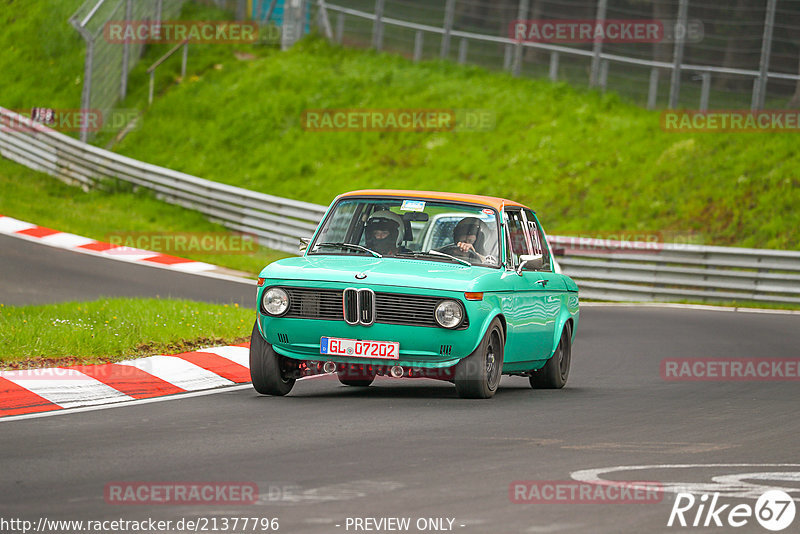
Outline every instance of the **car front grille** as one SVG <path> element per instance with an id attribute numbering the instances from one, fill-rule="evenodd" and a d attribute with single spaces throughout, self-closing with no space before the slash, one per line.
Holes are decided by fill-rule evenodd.
<path id="1" fill-rule="evenodd" d="M 308 319 L 343 320 L 342 309 L 342 290 L 317 289 L 295 288 L 283 288 L 288 292 L 290 299 L 290 305 L 289 309 L 284 317 Z"/>
<path id="2" fill-rule="evenodd" d="M 358 295 L 355 290 L 316 289 L 284 287 L 290 298 L 290 307 L 284 317 L 291 318 L 333 320 L 346 320 L 350 324 L 356 324 L 360 320 L 365 324 L 371 324 L 369 311 L 372 307 L 372 292 L 368 290 L 361 290 Z M 378 323 L 430 327 L 439 327 L 434 318 L 435 307 L 443 299 L 439 297 L 385 293 L 374 293 L 374 322 Z M 467 328 L 469 325 L 466 317 L 459 329 Z"/>

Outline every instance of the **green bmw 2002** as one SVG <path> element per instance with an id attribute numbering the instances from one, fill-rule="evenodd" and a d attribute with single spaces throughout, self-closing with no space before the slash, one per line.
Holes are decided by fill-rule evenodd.
<path id="1" fill-rule="evenodd" d="M 336 374 L 343 385 L 369 386 L 376 376 L 434 378 L 453 382 L 460 397 L 489 398 L 496 392 L 502 374 L 528 376 L 534 388 L 563 388 L 568 378 L 572 346 L 579 317 L 578 288 L 572 279 L 560 273 L 535 212 L 519 203 L 504 199 L 463 194 L 389 190 L 367 190 L 340 195 L 333 202 L 301 257 L 283 259 L 267 266 L 259 275 L 257 297 L 258 313 L 250 348 L 250 371 L 254 388 L 262 394 L 287 395 L 299 378 L 323 373 Z"/>

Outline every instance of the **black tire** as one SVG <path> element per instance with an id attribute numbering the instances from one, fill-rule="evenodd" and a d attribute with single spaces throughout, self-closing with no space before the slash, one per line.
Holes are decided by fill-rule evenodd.
<path id="1" fill-rule="evenodd" d="M 564 387 L 568 378 L 571 361 L 571 347 L 572 337 L 570 324 L 566 323 L 562 332 L 558 347 L 553 355 L 547 362 L 543 368 L 533 372 L 529 379 L 531 386 L 536 389 L 559 389 Z"/>
<path id="2" fill-rule="evenodd" d="M 339 380 L 343 385 L 357 387 L 367 387 L 371 385 L 375 379 L 376 375 L 375 374 L 371 374 L 367 371 L 361 371 L 353 369 L 346 369 L 337 373 L 337 376 Z"/>
<path id="3" fill-rule="evenodd" d="M 495 393 L 499 385 L 502 374 L 504 347 L 504 338 L 501 324 L 498 319 L 494 319 L 490 325 L 485 336 L 475 351 L 456 365 L 455 374 L 455 385 L 460 398 L 479 398 L 484 399 L 491 398 Z"/>
<path id="4" fill-rule="evenodd" d="M 275 353 L 271 345 L 263 339 L 256 324 L 251 335 L 250 356 L 250 373 L 253 386 L 258 393 L 276 396 L 283 396 L 289 393 L 295 384 L 295 379 L 284 378 L 281 369 L 281 357 Z"/>

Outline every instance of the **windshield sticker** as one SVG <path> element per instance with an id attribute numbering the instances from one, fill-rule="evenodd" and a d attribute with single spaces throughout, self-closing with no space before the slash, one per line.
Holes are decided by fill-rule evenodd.
<path id="1" fill-rule="evenodd" d="M 424 211 L 425 206 L 426 202 L 418 200 L 404 200 L 401 207 L 401 211 L 407 211 L 420 212 Z"/>
<path id="2" fill-rule="evenodd" d="M 494 215 L 494 211 L 490 209 L 487 208 L 482 210 L 482 213 L 493 217 Z"/>

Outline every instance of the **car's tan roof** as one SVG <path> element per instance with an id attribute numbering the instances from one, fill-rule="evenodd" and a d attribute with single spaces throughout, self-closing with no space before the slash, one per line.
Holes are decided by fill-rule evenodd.
<path id="1" fill-rule="evenodd" d="M 496 197 L 457 193 L 424 191 L 406 190 L 370 189 L 353 191 L 340 195 L 340 197 L 361 196 L 382 196 L 404 198 L 421 198 L 436 199 L 480 204 L 492 207 L 500 210 L 505 206 L 518 206 L 527 207 L 519 203 L 511 200 Z"/>

